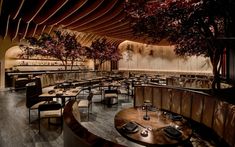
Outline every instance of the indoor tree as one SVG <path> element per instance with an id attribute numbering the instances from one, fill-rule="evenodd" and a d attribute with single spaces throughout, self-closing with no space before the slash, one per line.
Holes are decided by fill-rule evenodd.
<path id="1" fill-rule="evenodd" d="M 95 60 L 94 61 L 94 63 L 95 69 L 101 68 L 100 67 L 104 62 L 109 61 L 117 61 L 121 59 L 122 57 L 121 52 L 120 54 L 118 47 L 114 45 L 109 42 L 108 42 L 106 38 L 101 38 L 103 39 L 96 39 L 96 40 L 92 42 L 91 46 L 86 48 L 86 52 L 85 54 L 87 58 Z"/>
<path id="2" fill-rule="evenodd" d="M 210 58 L 213 68 L 214 79 L 212 85 L 212 89 L 220 88 L 220 71 L 223 52 L 227 45 L 224 38 L 234 36 L 234 18 L 233 14 L 234 6 L 234 2 L 230 0 L 214 0 L 212 1 L 202 0 L 130 0 L 125 3 L 125 10 L 132 25 L 133 31 L 136 36 L 140 36 L 146 38 L 151 43 L 157 43 L 164 39 L 168 41 L 170 44 L 175 46 L 175 54 L 183 56 L 198 56 L 202 55 Z"/>
<path id="3" fill-rule="evenodd" d="M 78 59 L 80 55 L 82 49 L 81 44 L 76 40 L 76 36 L 77 35 L 66 32 L 58 31 L 54 31 L 54 34 L 52 35 L 46 33 L 42 34 L 39 38 L 32 37 L 26 38 L 26 39 L 29 44 L 24 45 L 20 45 L 20 49 L 21 48 L 23 52 L 20 56 L 24 56 L 28 57 L 33 56 L 38 56 L 36 55 L 51 57 L 60 60 L 67 71 L 68 61 L 72 62 L 71 63 L 71 70 L 72 70 L 74 63 L 74 61 Z"/>

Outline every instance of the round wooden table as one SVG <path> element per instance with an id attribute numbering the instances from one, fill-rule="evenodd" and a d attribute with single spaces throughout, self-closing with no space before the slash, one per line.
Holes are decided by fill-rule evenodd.
<path id="1" fill-rule="evenodd" d="M 150 120 L 144 120 L 143 117 L 146 113 L 146 111 L 139 107 L 137 108 L 130 108 L 124 109 L 120 111 L 115 115 L 114 122 L 116 130 L 123 136 L 132 141 L 146 146 L 165 145 L 176 145 L 185 143 L 186 141 L 190 139 L 192 132 L 192 130 L 190 126 L 187 122 L 187 120 L 180 116 L 174 115 L 170 113 L 164 111 L 158 110 L 152 111 L 148 111 L 148 115 L 150 116 Z M 132 132 L 127 132 L 125 127 L 126 127 L 129 123 L 138 125 L 137 126 Z M 169 135 L 168 131 L 170 128 L 171 132 L 172 130 L 174 135 L 178 135 L 179 136 L 175 136 Z M 148 132 L 147 136 L 145 136 L 144 132 Z"/>

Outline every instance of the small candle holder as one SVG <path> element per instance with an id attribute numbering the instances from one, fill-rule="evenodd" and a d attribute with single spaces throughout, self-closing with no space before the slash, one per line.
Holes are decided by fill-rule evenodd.
<path id="1" fill-rule="evenodd" d="M 151 102 L 149 100 L 145 100 L 144 102 L 144 106 L 146 111 L 145 115 L 143 117 L 144 120 L 150 120 L 150 116 L 148 114 L 148 106 L 149 106 Z"/>

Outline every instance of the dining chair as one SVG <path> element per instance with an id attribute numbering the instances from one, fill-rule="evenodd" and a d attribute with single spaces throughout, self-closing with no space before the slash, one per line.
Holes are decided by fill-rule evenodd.
<path id="1" fill-rule="evenodd" d="M 113 105 L 118 104 L 118 89 L 108 89 L 104 90 L 104 104 L 108 106 L 109 106 Z"/>
<path id="2" fill-rule="evenodd" d="M 124 96 L 127 100 L 129 103 L 129 83 L 123 82 L 122 81 L 120 88 L 119 86 L 119 91 L 120 95 Z"/>
<path id="3" fill-rule="evenodd" d="M 49 102 L 39 105 L 38 110 L 38 126 L 39 132 L 40 134 L 41 119 L 46 118 L 48 118 L 48 125 L 50 125 L 50 118 L 60 118 L 61 130 L 62 132 L 63 121 L 62 116 L 63 112 L 63 108 L 61 104 L 55 101 L 49 101 Z"/>
<path id="4" fill-rule="evenodd" d="M 92 102 L 93 94 L 91 91 L 87 97 L 87 99 L 83 99 L 79 100 L 78 105 L 79 108 L 87 108 L 88 117 L 87 117 L 89 121 L 89 113 L 90 113 L 89 109 L 91 108 L 91 112 L 92 110 Z"/>
<path id="5" fill-rule="evenodd" d="M 97 84 L 96 84 L 91 87 L 91 91 L 95 97 L 96 94 L 96 96 L 100 96 L 100 102 L 102 102 L 102 90 L 103 88 L 101 83 Z"/>
<path id="6" fill-rule="evenodd" d="M 41 93 L 42 95 L 42 90 L 40 82 L 40 78 L 36 78 L 34 81 L 27 84 L 26 85 L 26 106 L 28 109 L 28 120 L 30 125 L 31 121 L 30 119 L 31 113 L 30 115 L 31 110 L 37 110 L 39 106 L 40 105 L 46 103 L 46 101 L 42 100 L 41 100 L 38 98 Z"/>

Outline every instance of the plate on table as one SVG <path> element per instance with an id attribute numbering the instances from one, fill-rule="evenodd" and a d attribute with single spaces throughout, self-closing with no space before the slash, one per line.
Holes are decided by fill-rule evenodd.
<path id="1" fill-rule="evenodd" d="M 180 115 L 172 115 L 174 114 L 170 115 L 171 120 L 176 121 L 180 121 L 184 118 Z"/>
<path id="2" fill-rule="evenodd" d="M 80 91 L 76 90 L 72 90 L 72 93 L 78 93 Z"/>
<path id="3" fill-rule="evenodd" d="M 137 124 L 133 122 L 129 122 L 125 124 L 122 126 L 123 131 L 125 131 L 127 133 L 135 133 L 139 131 L 139 128 Z"/>
<path id="4" fill-rule="evenodd" d="M 55 90 L 52 90 L 48 91 L 48 94 L 52 94 L 55 93 Z"/>
<path id="5" fill-rule="evenodd" d="M 179 139 L 182 135 L 182 133 L 178 130 L 175 128 L 171 126 L 167 126 L 169 127 L 165 127 L 163 130 L 166 136 L 170 138 L 177 139 Z"/>

